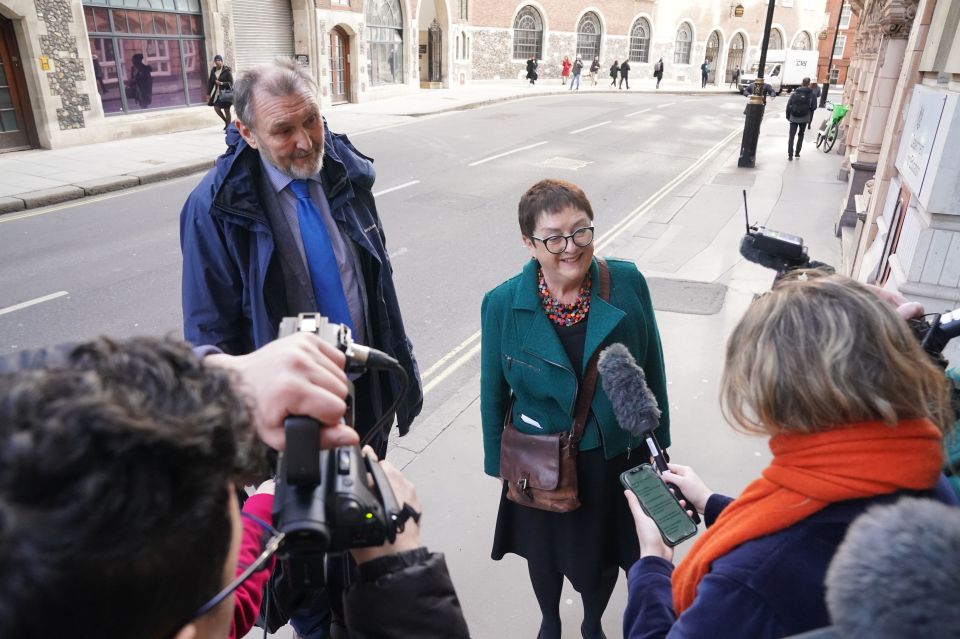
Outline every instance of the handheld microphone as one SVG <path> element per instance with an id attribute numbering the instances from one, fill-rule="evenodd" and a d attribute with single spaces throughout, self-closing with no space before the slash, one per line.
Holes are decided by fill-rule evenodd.
<path id="1" fill-rule="evenodd" d="M 660 411 L 656 398 L 648 387 L 643 369 L 638 365 L 626 346 L 620 343 L 615 343 L 602 350 L 597 365 L 603 389 L 611 401 L 619 426 L 630 435 L 644 439 L 654 463 L 661 474 L 669 469 L 661 448 L 655 437 L 654 431 L 659 425 Z M 668 484 L 673 490 L 678 499 L 686 500 L 679 488 L 674 484 Z M 700 518 L 695 508 L 691 508 L 693 521 L 699 525 Z"/>

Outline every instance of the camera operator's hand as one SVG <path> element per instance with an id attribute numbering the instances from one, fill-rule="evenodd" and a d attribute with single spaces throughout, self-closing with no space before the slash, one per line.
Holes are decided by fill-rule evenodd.
<path id="1" fill-rule="evenodd" d="M 348 392 L 347 378 L 344 372 L 345 355 L 313 333 L 297 333 L 268 344 L 248 355 L 236 356 L 213 354 L 204 358 L 204 363 L 229 369 L 237 373 L 242 392 L 246 393 L 252 403 L 256 428 L 261 439 L 272 448 L 283 451 L 285 445 L 283 421 L 288 415 L 302 415 L 311 417 L 324 425 L 321 431 L 321 448 L 358 444 L 358 434 L 352 429 L 338 422 L 346 411 L 345 398 Z"/>
<path id="2" fill-rule="evenodd" d="M 908 301 L 907 298 L 900 293 L 887 290 L 875 285 L 869 285 L 872 291 L 884 301 L 888 303 L 896 309 L 897 313 L 902 319 L 907 320 L 922 316 L 925 312 L 921 303 Z"/>
<path id="3" fill-rule="evenodd" d="M 380 547 L 358 548 L 350 551 L 354 558 L 359 564 L 391 554 L 417 549 L 422 546 L 419 535 L 420 524 L 411 517 L 406 521 L 403 532 L 398 533 L 394 544 L 387 543 Z M 392 488 L 397 501 L 402 506 L 407 505 L 419 514 L 421 511 L 421 505 L 413 484 L 403 476 L 401 472 L 389 461 L 384 460 L 378 462 L 386 475 Z M 368 446 L 364 448 L 364 454 L 376 460 L 376 455 L 372 448 Z"/>

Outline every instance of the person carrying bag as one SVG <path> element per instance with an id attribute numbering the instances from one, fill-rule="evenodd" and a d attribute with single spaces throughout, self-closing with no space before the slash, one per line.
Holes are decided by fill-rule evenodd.
<path id="1" fill-rule="evenodd" d="M 499 506 L 491 556 L 496 561 L 511 552 L 525 559 L 541 617 L 540 639 L 561 638 L 559 603 L 565 578 L 580 593 L 585 610 L 580 633 L 588 639 L 605 638 L 601 619 L 619 575 L 640 557 L 632 518 L 623 497 L 618 474 L 648 459 L 640 439 L 630 436 L 617 422 L 609 396 L 597 382 L 596 355 L 611 343 L 622 343 L 642 367 L 663 414 L 656 436 L 661 445 L 669 446 L 669 406 L 659 333 L 646 282 L 632 261 L 594 257 L 594 211 L 582 189 L 564 180 L 542 180 L 526 191 L 517 207 L 521 239 L 530 256 L 519 274 L 485 294 L 481 310 L 481 408 L 485 472 L 500 483 Z"/>

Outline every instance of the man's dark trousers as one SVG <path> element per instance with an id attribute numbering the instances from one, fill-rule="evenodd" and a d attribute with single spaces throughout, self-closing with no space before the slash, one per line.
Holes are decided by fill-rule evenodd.
<path id="1" fill-rule="evenodd" d="M 801 150 L 804 137 L 804 133 L 806 128 L 807 122 L 796 123 L 794 122 L 790 122 L 790 126 L 788 148 L 788 156 L 792 158 L 795 155 L 799 156 Z M 796 147 L 794 153 L 794 139 L 796 135 Z"/>

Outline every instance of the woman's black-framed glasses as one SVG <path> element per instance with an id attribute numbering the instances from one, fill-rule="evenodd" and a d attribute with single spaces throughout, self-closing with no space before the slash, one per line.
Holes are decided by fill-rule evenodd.
<path id="1" fill-rule="evenodd" d="M 265 532 L 271 535 L 263 545 L 263 549 L 260 555 L 233 580 L 196 611 L 194 619 L 202 617 L 221 603 L 241 585 L 254 574 L 265 568 L 270 560 L 276 553 L 284 539 L 285 535 L 263 520 L 247 513 L 240 513 L 243 517 L 253 520 L 263 528 Z"/>
<path id="2" fill-rule="evenodd" d="M 575 246 L 583 248 L 588 246 L 593 242 L 594 236 L 594 226 L 579 228 L 569 235 L 555 235 L 545 238 L 541 238 L 531 235 L 530 239 L 542 242 L 547 251 L 553 254 L 561 254 L 567 249 L 569 240 L 572 240 Z"/>

